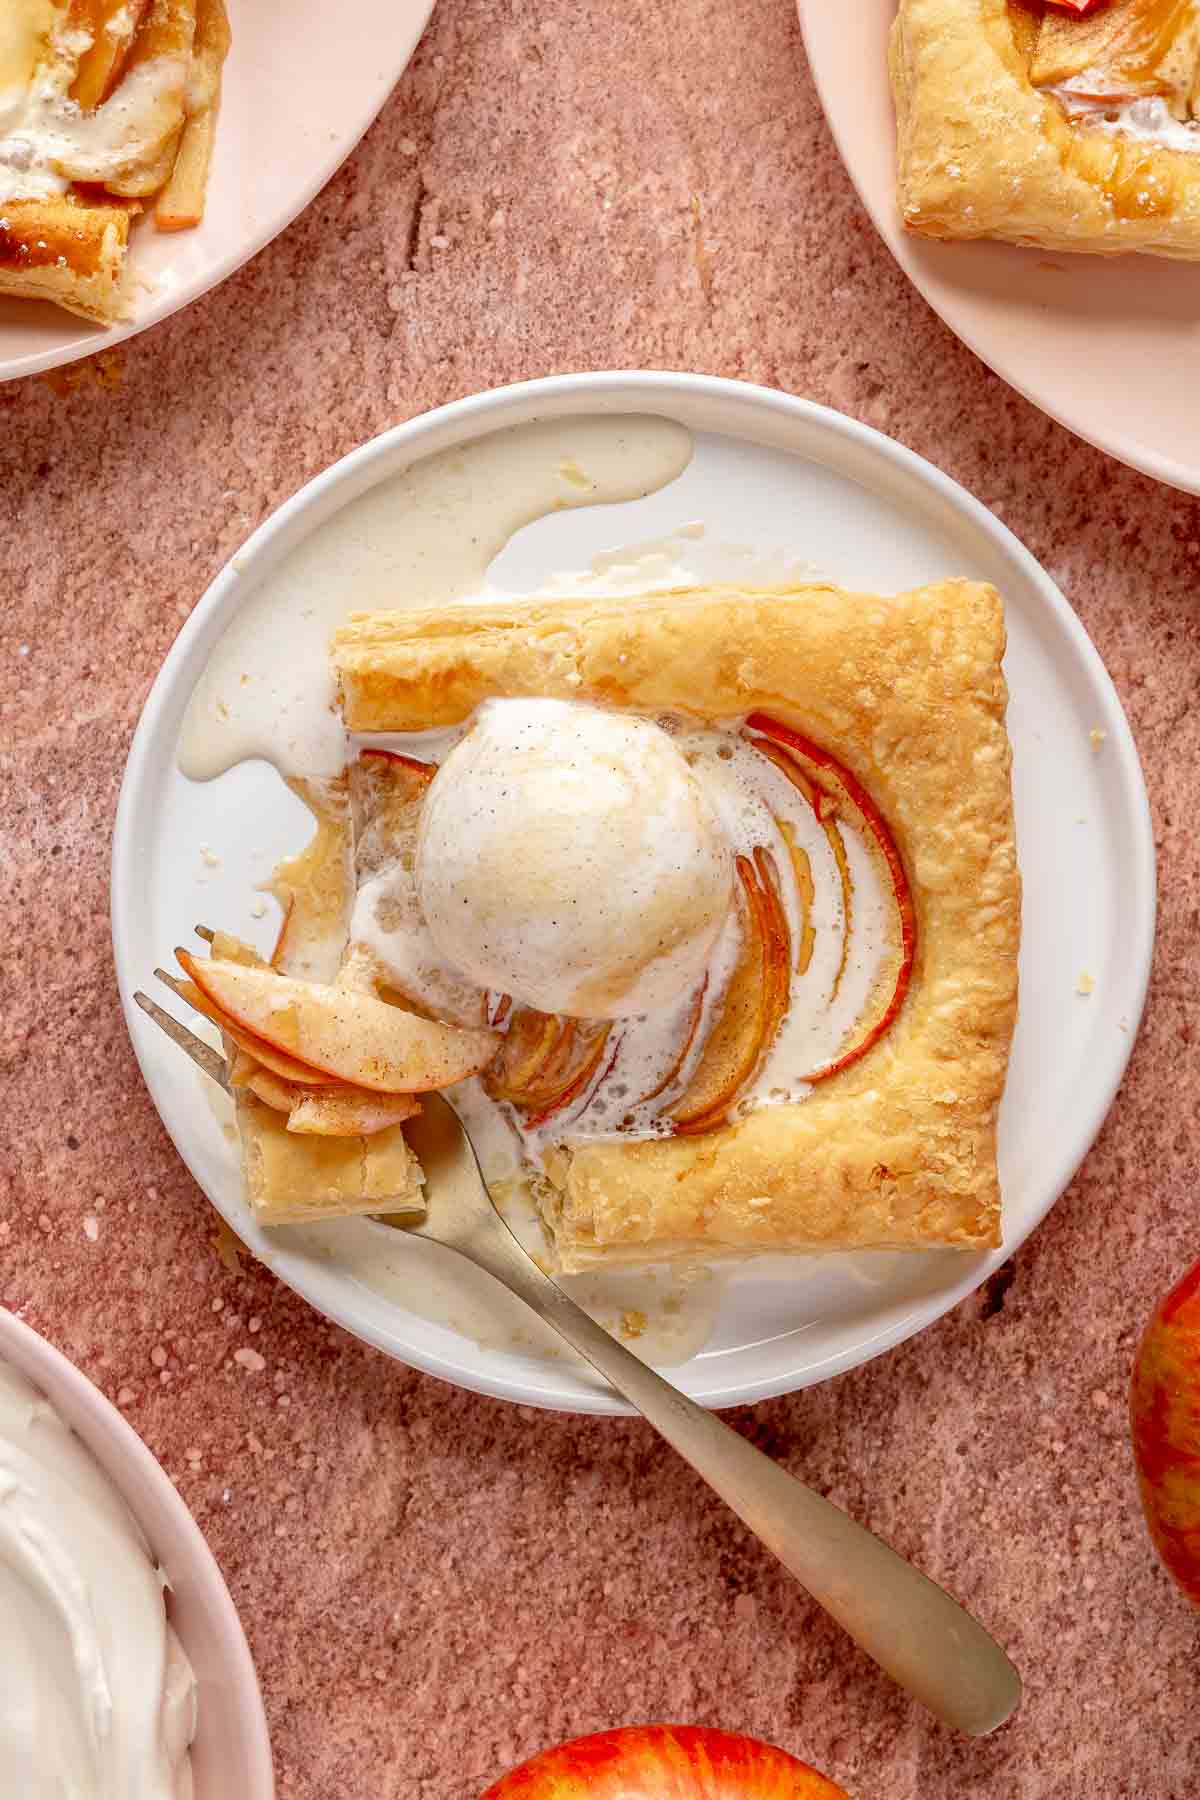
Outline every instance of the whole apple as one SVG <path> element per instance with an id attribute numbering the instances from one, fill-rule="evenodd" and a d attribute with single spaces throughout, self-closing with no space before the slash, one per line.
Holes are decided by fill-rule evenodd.
<path id="1" fill-rule="evenodd" d="M 713 1729 L 686 1726 L 652 1725 L 622 1728 L 580 1738 L 544 1752 L 515 1769 L 487 1790 L 480 1800 L 850 1800 L 843 1789 L 785 1751 L 752 1738 Z"/>
<path id="2" fill-rule="evenodd" d="M 1200 1265 L 1198 1261 L 1155 1309 L 1136 1355 L 1131 1386 L 1131 1419 L 1133 1447 L 1143 1507 L 1152 1540 L 1166 1568 L 1190 1600 L 1200 1607 Z"/>

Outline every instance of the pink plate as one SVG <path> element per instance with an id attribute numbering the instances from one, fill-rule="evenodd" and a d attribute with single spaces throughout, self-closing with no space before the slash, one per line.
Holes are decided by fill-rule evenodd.
<path id="1" fill-rule="evenodd" d="M 1068 428 L 1119 459 L 1159 480 L 1200 493 L 1200 415 L 1194 402 L 1194 376 L 1200 366 L 1200 266 L 1175 264 L 1160 258 L 1064 256 L 992 243 L 940 244 L 904 235 L 894 200 L 894 117 L 886 64 L 886 43 L 897 0 L 798 0 L 802 30 L 818 93 L 845 165 L 877 229 L 909 278 L 951 329 L 1005 380 Z"/>
<path id="2" fill-rule="evenodd" d="M 0 299 L 0 381 L 33 374 L 102 350 L 171 315 L 235 271 L 295 218 L 331 177 L 376 116 L 406 66 L 431 13 L 434 0 L 354 0 L 349 9 L 318 0 L 227 0 L 234 42 L 224 72 L 221 114 L 204 222 L 194 231 L 159 235 L 145 219 L 135 227 L 130 252 L 136 291 L 134 319 L 109 330 L 46 304 Z"/>

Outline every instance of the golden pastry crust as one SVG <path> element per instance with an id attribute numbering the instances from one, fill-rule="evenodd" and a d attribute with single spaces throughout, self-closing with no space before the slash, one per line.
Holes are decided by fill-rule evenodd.
<path id="1" fill-rule="evenodd" d="M 365 1138 L 299 1135 L 287 1131 L 287 1117 L 238 1090 L 236 1100 L 246 1194 L 258 1223 L 268 1226 L 311 1222 L 354 1214 L 381 1214 L 423 1212 L 422 1174 L 398 1124 Z"/>
<path id="2" fill-rule="evenodd" d="M 1001 1238 L 994 1135 L 1016 1011 L 1020 894 L 1013 833 L 1001 599 L 990 585 L 950 580 L 889 599 L 818 586 L 771 590 L 682 590 L 608 603 L 557 602 L 357 615 L 334 637 L 333 654 L 347 725 L 358 731 L 419 730 L 459 723 L 487 697 L 532 695 L 571 698 L 650 714 L 666 710 L 723 722 L 761 709 L 829 749 L 863 781 L 891 826 L 911 883 L 919 928 L 913 983 L 896 1022 L 859 1062 L 817 1085 L 804 1102 L 770 1106 L 707 1136 L 633 1143 L 599 1142 L 551 1152 L 543 1205 L 565 1270 L 610 1261 L 777 1250 L 995 1245 Z"/>
<path id="3" fill-rule="evenodd" d="M 49 301 L 88 319 L 109 324 L 127 316 L 129 308 L 125 261 L 131 218 L 136 208 L 108 203 L 87 206 L 71 196 L 37 201 L 0 201 L 0 295 Z"/>
<path id="4" fill-rule="evenodd" d="M 901 0 L 890 38 L 890 67 L 898 124 L 898 203 L 907 230 L 939 239 L 997 238 L 1047 249 L 1113 255 L 1136 250 L 1186 260 L 1200 259 L 1200 154 L 1166 148 L 1071 121 L 1054 94 L 1034 88 L 1007 0 Z"/>

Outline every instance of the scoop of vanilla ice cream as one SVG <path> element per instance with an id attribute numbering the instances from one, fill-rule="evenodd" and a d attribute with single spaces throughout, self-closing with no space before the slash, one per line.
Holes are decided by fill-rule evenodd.
<path id="1" fill-rule="evenodd" d="M 512 699 L 487 702 L 434 777 L 422 811 L 415 867 L 419 902 L 438 951 L 481 985 L 538 1009 L 583 1018 L 612 1018 L 646 1013 L 667 1006 L 699 981 L 733 899 L 733 854 L 704 792 L 670 735 L 653 723 L 569 701 Z"/>

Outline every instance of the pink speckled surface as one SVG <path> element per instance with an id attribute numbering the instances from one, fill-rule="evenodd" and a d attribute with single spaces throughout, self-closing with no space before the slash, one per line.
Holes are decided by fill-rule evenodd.
<path id="1" fill-rule="evenodd" d="M 905 285 L 863 218 L 823 128 L 788 0 L 442 1 L 413 68 L 355 158 L 297 224 L 235 279 L 64 394 L 41 380 L 0 389 L 0 959 L 5 1128 L 0 1146 L 0 1293 L 117 1399 L 179 1484 L 223 1565 L 259 1662 L 286 1800 L 471 1800 L 506 1764 L 563 1735 L 653 1717 L 717 1723 L 770 1736 L 840 1779 L 858 1800 L 1192 1800 L 1200 1775 L 1196 1621 L 1155 1564 L 1141 1525 L 1128 1459 L 1123 1397 L 1135 1336 L 1154 1299 L 1196 1251 L 1197 1000 L 1200 507 L 1076 443 L 976 364 Z M 183 616 L 244 535 L 303 480 L 382 427 L 477 388 L 547 372 L 610 366 L 695 368 L 777 384 L 864 418 L 931 458 L 993 506 L 1061 582 L 1115 675 L 1146 764 L 1161 862 L 1160 941 L 1147 1019 L 1122 1094 L 1087 1166 L 1002 1282 L 890 1356 L 822 1389 L 737 1414 L 737 1426 L 947 1581 L 1011 1648 L 1028 1682 L 1023 1712 L 994 1739 L 972 1744 L 938 1729 L 869 1667 L 643 1426 L 510 1411 L 394 1366 L 326 1325 L 257 1268 L 231 1275 L 212 1253 L 213 1219 L 164 1135 L 140 1082 L 119 1013 L 107 940 L 108 843 L 123 759 L 142 698 Z M 260 1373 L 231 1360 L 246 1345 L 265 1359 Z"/>

